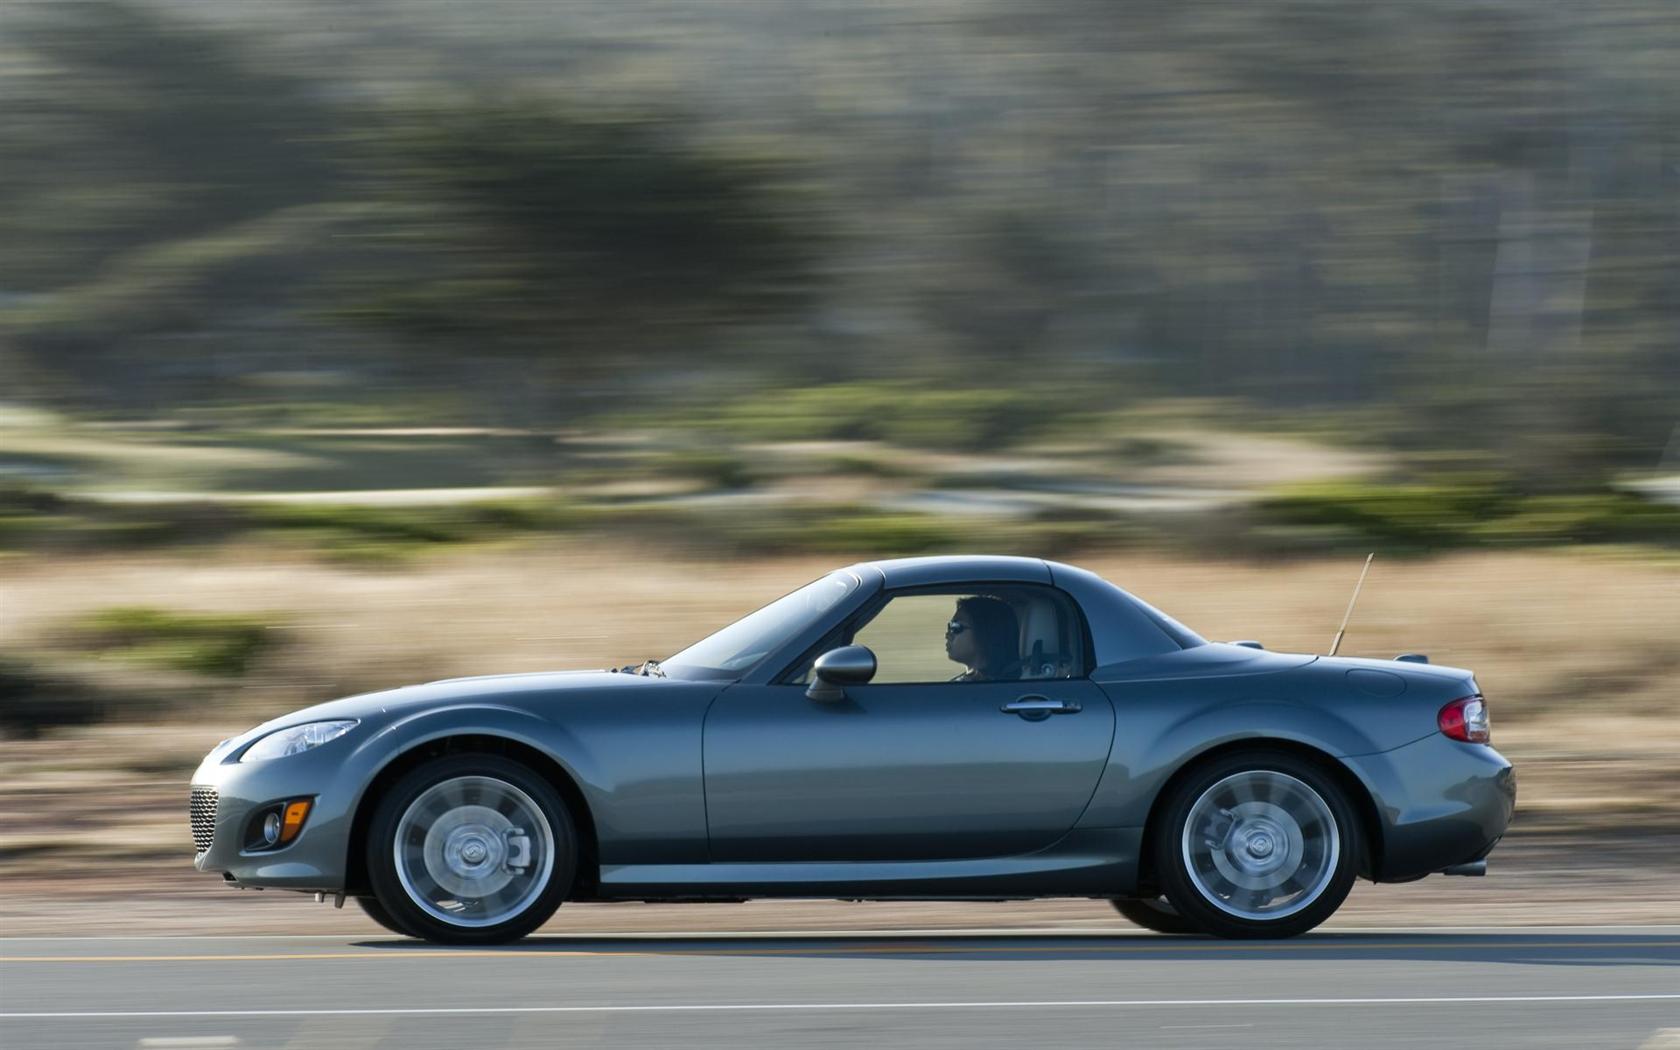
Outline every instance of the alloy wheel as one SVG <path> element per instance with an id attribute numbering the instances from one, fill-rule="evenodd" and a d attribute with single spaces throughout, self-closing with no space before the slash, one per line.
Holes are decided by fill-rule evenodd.
<path id="1" fill-rule="evenodd" d="M 1258 921 L 1279 920 L 1307 908 L 1322 895 L 1336 873 L 1342 846 L 1338 826 L 1328 804 L 1314 789 L 1296 777 L 1275 770 L 1253 769 L 1234 773 L 1212 784 L 1197 799 L 1184 822 L 1181 845 L 1184 866 L 1192 886 L 1209 904 L 1239 919 Z"/>
<path id="2" fill-rule="evenodd" d="M 554 838 L 549 822 L 538 803 L 518 786 L 493 776 L 470 775 L 453 777 L 430 786 L 411 802 L 398 820 L 392 845 L 396 874 L 408 898 L 431 917 L 452 926 L 470 928 L 498 925 L 519 915 L 541 896 L 552 874 L 555 858 Z"/>

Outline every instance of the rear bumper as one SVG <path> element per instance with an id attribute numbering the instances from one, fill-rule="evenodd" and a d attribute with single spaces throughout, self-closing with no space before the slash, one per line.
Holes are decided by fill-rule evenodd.
<path id="1" fill-rule="evenodd" d="M 1516 780 L 1512 765 L 1490 746 L 1458 742 L 1437 734 L 1390 751 L 1343 759 L 1373 793 L 1380 824 L 1373 876 L 1378 881 L 1403 881 L 1486 857 L 1507 831 L 1515 810 Z"/>
<path id="2" fill-rule="evenodd" d="M 207 806 L 204 788 L 216 792 L 208 848 L 197 851 L 193 867 L 202 872 L 217 873 L 242 886 L 334 891 L 344 888 L 348 841 L 355 798 L 341 761 L 348 750 L 336 741 L 313 751 L 268 761 L 246 764 L 226 761 L 222 747 L 206 758 L 195 773 L 191 784 L 201 807 Z M 245 850 L 251 821 L 265 808 L 286 799 L 312 798 L 314 804 L 301 831 L 291 843 L 274 850 Z"/>

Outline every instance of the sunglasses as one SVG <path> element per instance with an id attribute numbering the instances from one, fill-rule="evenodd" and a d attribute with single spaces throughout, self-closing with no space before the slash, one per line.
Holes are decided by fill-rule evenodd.
<path id="1" fill-rule="evenodd" d="M 946 633 L 948 637 L 959 634 L 965 630 L 969 629 L 969 625 L 957 620 L 950 620 L 946 626 Z"/>

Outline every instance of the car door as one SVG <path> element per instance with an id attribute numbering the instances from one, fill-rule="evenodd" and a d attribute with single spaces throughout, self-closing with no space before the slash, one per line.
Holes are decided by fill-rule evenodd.
<path id="1" fill-rule="evenodd" d="M 843 701 L 808 700 L 796 666 L 780 684 L 730 686 L 711 705 L 702 736 L 710 856 L 715 861 L 873 861 L 975 858 L 1028 852 L 1051 845 L 1075 824 L 1095 791 L 1111 747 L 1115 712 L 1103 691 L 1085 678 L 1077 654 L 1045 660 L 1044 643 L 1026 638 L 1045 607 L 1060 610 L 1061 620 L 1045 635 L 1077 640 L 1082 655 L 1084 633 L 1076 605 L 1049 587 L 1014 584 L 985 589 L 920 591 L 892 596 L 830 642 L 867 645 L 877 654 L 878 672 L 871 684 L 847 687 Z M 952 681 L 965 667 L 949 658 L 946 633 L 959 598 L 1020 601 L 1015 654 L 1034 653 L 1041 658 L 1022 679 L 1020 667 L 1002 666 L 1001 676 Z"/>

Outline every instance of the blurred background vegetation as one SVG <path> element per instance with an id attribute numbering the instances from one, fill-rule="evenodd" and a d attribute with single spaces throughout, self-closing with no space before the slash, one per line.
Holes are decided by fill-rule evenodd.
<path id="1" fill-rule="evenodd" d="M 69 872 L 85 872 L 92 901 L 119 900 L 99 878 L 197 898 L 179 806 L 187 772 L 217 738 L 307 702 L 431 677 L 634 662 L 663 655 L 841 561 L 966 548 L 1078 559 L 1214 636 L 1314 652 L 1326 645 L 1364 551 L 1381 551 L 1345 651 L 1384 657 L 1410 649 L 1476 669 L 1496 711 L 1496 742 L 1523 768 L 1524 803 L 1508 854 L 1551 885 L 1546 922 L 1625 896 L 1666 902 L 1680 820 L 1673 624 L 1680 615 L 1680 23 L 1671 0 L 1126 0 L 472 0 L 9 0 L 0 4 L 0 740 L 0 865 L 10 922 L 32 907 L 57 931 Z"/>
<path id="2" fill-rule="evenodd" d="M 593 469 L 574 439 L 632 431 L 705 456 L 694 476 L 737 489 L 761 482 L 742 443 L 831 440 L 995 454 L 1040 444 L 1102 453 L 1076 473 L 1123 471 L 1127 435 L 1168 424 L 1279 432 L 1389 453 L 1378 479 L 1419 482 L 1463 473 L 1525 495 L 1604 493 L 1631 473 L 1656 470 L 1675 431 L 1680 363 L 1680 22 L 1662 0 L 1577 5 L 1491 0 L 1370 4 L 1327 2 L 825 4 L 794 0 L 435 4 L 431 2 L 126 2 L 8 4 L 0 26 L 0 332 L 8 399 L 51 408 L 59 419 L 192 427 L 189 450 L 265 453 L 271 470 L 226 457 L 217 486 L 420 484 L 394 446 L 273 434 L 273 427 L 465 426 L 506 430 L 493 440 L 444 442 L 437 484 L 560 483 Z M 76 453 L 36 439 L 6 457 L 11 476 L 117 483 Z"/>
<path id="3" fill-rule="evenodd" d="M 102 0 L 4 5 L 0 40 L 0 564 L 86 564 L 99 554 L 179 556 L 229 548 L 397 573 L 434 554 L 606 538 L 666 557 L 870 556 L 981 548 L 1056 556 L 1140 550 L 1271 558 L 1378 549 L 1402 557 L 1471 548 L 1608 546 L 1672 560 L 1680 528 L 1680 23 L 1665 0 L 1568 5 L 1521 0 L 1092 2 L 723 0 L 646 2 Z M 219 626 L 117 594 L 54 636 L 155 669 L 231 676 L 276 650 L 246 609 Z"/>

